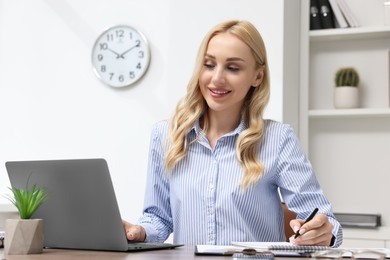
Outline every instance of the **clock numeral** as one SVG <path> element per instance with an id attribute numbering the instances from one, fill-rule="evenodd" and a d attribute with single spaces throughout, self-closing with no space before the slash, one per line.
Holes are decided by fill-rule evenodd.
<path id="1" fill-rule="evenodd" d="M 100 43 L 100 50 L 106 50 L 108 47 L 107 43 Z"/>
<path id="2" fill-rule="evenodd" d="M 104 65 L 102 65 L 100 70 L 102 71 L 100 72 L 106 72 L 106 66 Z"/>
<path id="3" fill-rule="evenodd" d="M 140 47 L 141 43 L 140 40 L 136 40 L 136 47 Z"/>
<path id="4" fill-rule="evenodd" d="M 130 71 L 129 74 L 130 79 L 134 79 L 135 77 L 135 75 L 134 71 Z"/>
<path id="5" fill-rule="evenodd" d="M 139 51 L 138 54 L 139 59 L 140 58 L 144 58 L 144 51 Z"/>
<path id="6" fill-rule="evenodd" d="M 141 69 L 142 68 L 141 63 L 138 63 L 136 67 L 137 69 Z"/>
<path id="7" fill-rule="evenodd" d="M 110 77 L 109 77 L 111 81 L 113 79 L 114 73 L 109 73 Z"/>
<path id="8" fill-rule="evenodd" d="M 119 29 L 115 31 L 117 39 L 119 36 L 119 38 L 123 38 L 124 36 L 124 30 L 123 29 Z"/>
<path id="9" fill-rule="evenodd" d="M 118 78 L 119 81 L 122 82 L 124 81 L 124 76 L 122 75 L 121 74 Z"/>
<path id="10" fill-rule="evenodd" d="M 111 41 L 113 41 L 113 34 L 109 33 L 106 35 L 106 37 L 108 42 Z"/>
<path id="11" fill-rule="evenodd" d="M 99 60 L 97 61 L 102 61 L 103 59 L 103 55 L 102 54 L 98 54 L 97 59 Z"/>

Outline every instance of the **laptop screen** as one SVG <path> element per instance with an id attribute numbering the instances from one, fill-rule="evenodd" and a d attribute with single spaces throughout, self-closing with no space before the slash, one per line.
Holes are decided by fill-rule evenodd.
<path id="1" fill-rule="evenodd" d="M 17 161 L 7 162 L 6 166 L 12 187 L 25 188 L 28 180 L 29 187 L 35 184 L 39 187 L 46 187 L 50 196 L 32 217 L 44 219 L 45 247 L 102 250 L 126 251 L 128 247 L 117 202 L 108 167 L 105 159 L 78 159 L 76 160 Z"/>

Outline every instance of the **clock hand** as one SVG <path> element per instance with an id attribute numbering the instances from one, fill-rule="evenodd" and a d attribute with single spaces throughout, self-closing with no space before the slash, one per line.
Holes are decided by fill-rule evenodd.
<path id="1" fill-rule="evenodd" d="M 119 59 L 120 58 L 124 58 L 122 55 L 109 48 L 106 49 L 110 51 L 115 54 L 116 54 L 116 58 Z"/>
<path id="2" fill-rule="evenodd" d="M 121 58 L 125 58 L 124 55 L 129 52 L 136 47 L 140 47 L 139 46 L 138 42 L 137 44 L 133 46 L 121 54 L 120 55 Z"/>

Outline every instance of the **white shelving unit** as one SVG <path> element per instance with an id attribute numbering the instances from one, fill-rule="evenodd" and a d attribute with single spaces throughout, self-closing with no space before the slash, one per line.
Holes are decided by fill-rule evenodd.
<path id="1" fill-rule="evenodd" d="M 320 109 L 313 110 L 309 110 L 309 118 L 311 119 L 322 118 L 359 118 L 382 117 L 389 117 L 390 119 L 390 108 L 364 108 L 360 109 L 341 109 L 343 110 L 328 109 L 318 110 Z"/>
<path id="2" fill-rule="evenodd" d="M 342 28 L 322 30 L 313 30 L 309 32 L 310 42 L 322 42 L 326 41 L 349 40 L 371 39 L 378 38 L 388 38 L 389 30 L 389 26 L 368 26 L 366 27 L 346 28 Z"/>
<path id="3" fill-rule="evenodd" d="M 300 76 L 301 80 L 300 99 L 299 130 L 300 139 L 310 158 L 321 186 L 332 204 L 335 212 L 344 213 L 381 214 L 382 226 L 377 229 L 366 229 L 344 228 L 344 246 L 359 246 L 390 247 L 390 209 L 389 205 L 390 169 L 390 89 L 389 71 L 390 54 L 390 26 L 383 26 L 383 19 L 380 19 L 383 1 L 347 0 L 352 10 L 362 22 L 359 28 L 332 29 L 309 31 L 309 0 L 302 0 Z M 361 82 L 359 86 L 360 96 L 360 109 L 334 109 L 333 104 L 334 75 L 337 69 L 345 66 L 354 66 L 360 74 Z"/>

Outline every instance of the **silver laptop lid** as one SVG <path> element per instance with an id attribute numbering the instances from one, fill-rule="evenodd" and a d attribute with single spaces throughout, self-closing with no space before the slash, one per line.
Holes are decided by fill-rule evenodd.
<path id="1" fill-rule="evenodd" d="M 75 160 L 18 161 L 6 162 L 6 166 L 12 187 L 25 188 L 29 177 L 29 187 L 35 184 L 39 187 L 46 187 L 49 193 L 49 198 L 37 211 L 32 218 L 42 218 L 44 222 L 45 247 L 80 249 L 126 251 L 128 246 L 122 223 L 107 163 L 104 159 L 79 159 Z"/>

